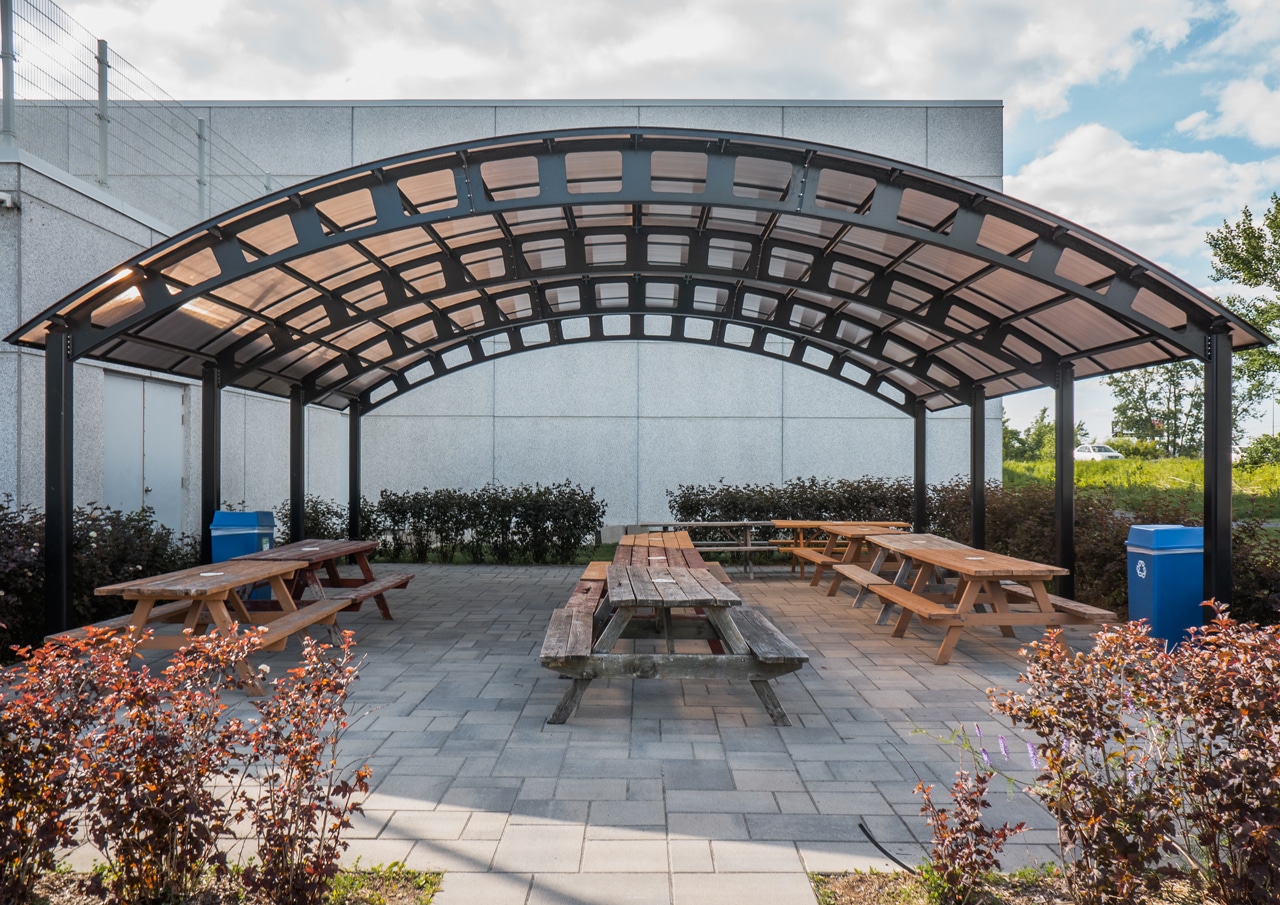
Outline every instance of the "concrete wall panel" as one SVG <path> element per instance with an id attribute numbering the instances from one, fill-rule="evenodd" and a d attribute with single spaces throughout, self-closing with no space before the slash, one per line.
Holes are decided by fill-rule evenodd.
<path id="1" fill-rule="evenodd" d="M 756 134 L 782 135 L 783 111 L 782 106 L 762 105 L 656 105 L 639 107 L 639 125 L 644 126 L 656 126 L 676 128 L 704 128 Z"/>
<path id="2" fill-rule="evenodd" d="M 214 106 L 210 112 L 212 128 L 223 138 L 270 174 L 322 174 L 352 166 L 352 107 L 344 105 L 265 105 L 248 103 L 244 105 Z M 286 184 L 281 177 L 277 187 Z"/>
<path id="3" fill-rule="evenodd" d="M 998 178 L 1003 175 L 1003 108 L 996 106 L 973 107 L 935 106 L 927 108 L 927 158 L 925 165 L 934 170 L 960 175 L 970 179 L 976 176 Z"/>
<path id="4" fill-rule="evenodd" d="M 639 364 L 639 414 L 643 417 L 719 418 L 724 417 L 782 418 L 782 363 L 771 361 L 759 355 L 712 346 L 703 347 L 685 343 L 645 343 L 641 348 Z"/>
<path id="5" fill-rule="evenodd" d="M 487 417 L 470 417 L 376 418 L 368 417 L 362 425 L 362 480 L 366 496 L 376 500 L 380 488 L 402 491 L 447 487 L 469 489 L 481 486 L 494 480 L 493 455 L 493 420 Z"/>
<path id="6" fill-rule="evenodd" d="M 884 106 L 848 107 L 785 106 L 783 112 L 783 135 L 788 138 L 837 145 L 924 166 L 928 156 L 926 108 L 921 106 Z"/>
<path id="7" fill-rule="evenodd" d="M 496 135 L 506 135 L 545 130 L 576 128 L 591 128 L 617 125 L 632 128 L 639 125 L 638 109 L 634 104 L 592 104 L 504 106 L 500 104 L 496 106 Z"/>
<path id="8" fill-rule="evenodd" d="M 495 135 L 496 109 L 491 106 L 478 105 L 474 107 L 461 106 L 378 105 L 355 107 L 353 119 L 353 160 L 357 163 L 368 162 L 391 156 Z"/>
<path id="9" fill-rule="evenodd" d="M 637 369 L 642 346 L 629 342 L 611 342 L 536 350 L 494 362 L 494 388 L 493 411 L 498 418 L 532 414 L 576 418 L 591 416 L 610 417 L 625 414 L 634 417 L 637 395 Z M 450 377 L 442 380 L 442 384 L 454 378 Z"/>

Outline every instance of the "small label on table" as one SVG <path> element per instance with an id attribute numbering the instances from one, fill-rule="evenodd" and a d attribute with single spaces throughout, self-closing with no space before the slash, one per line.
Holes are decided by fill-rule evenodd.
<path id="1" fill-rule="evenodd" d="M 665 578 L 655 578 L 651 580 L 655 583 L 675 583 L 675 579 Z"/>
<path id="2" fill-rule="evenodd" d="M 320 549 L 319 547 L 304 547 L 300 550 L 309 552 L 312 551 L 316 551 Z"/>
<path id="3" fill-rule="evenodd" d="M 220 572 L 203 572 L 199 573 L 200 577 L 217 577 L 222 576 L 226 573 Z"/>
<path id="4" fill-rule="evenodd" d="M 986 558 L 982 556 L 965 556 L 966 560 L 983 560 Z"/>

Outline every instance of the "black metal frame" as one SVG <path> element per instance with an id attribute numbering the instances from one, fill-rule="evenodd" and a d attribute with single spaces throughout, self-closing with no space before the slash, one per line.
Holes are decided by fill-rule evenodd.
<path id="1" fill-rule="evenodd" d="M 206 531 L 218 493 L 218 391 L 234 385 L 290 398 L 290 511 L 295 529 L 304 523 L 304 406 L 311 403 L 350 409 L 352 531 L 358 530 L 360 417 L 402 393 L 475 364 L 535 348 L 583 342 L 644 339 L 718 345 L 787 361 L 860 388 L 915 419 L 916 523 L 922 525 L 926 411 L 970 405 L 973 542 L 984 541 L 985 400 L 1034 386 L 1058 386 L 1059 466 L 1071 410 L 1070 375 L 1083 362 L 1097 374 L 1106 355 L 1144 346 L 1161 360 L 1208 360 L 1206 442 L 1206 588 L 1221 598 L 1230 594 L 1230 350 L 1267 342 L 1266 337 L 1179 279 L 1091 232 L 996 192 L 898 161 L 779 138 L 695 130 L 602 128 L 505 137 L 388 158 L 274 192 L 162 242 L 82 288 L 11 335 L 9 342 L 49 347 L 47 456 L 50 625 L 70 615 L 55 616 L 55 598 L 65 598 L 70 536 L 70 363 L 82 357 L 107 359 L 128 346 L 162 350 L 173 360 L 169 372 L 202 377 L 205 407 L 201 509 Z M 216 354 L 146 332 L 160 319 L 199 298 L 262 324 L 241 337 L 228 333 Z M 1082 302 L 1124 326 L 1121 334 L 1067 353 L 1028 325 L 1028 318 L 1063 301 Z M 222 294 L 232 283 L 274 270 L 314 292 L 313 298 L 279 318 L 237 306 Z M 998 319 L 965 298 L 966 289 L 997 273 L 1042 288 L 1046 300 Z M 653 155 L 674 151 L 704 155 L 706 172 L 697 185 L 658 185 L 653 178 Z M 956 253 L 980 266 L 976 272 L 943 286 L 907 262 L 925 247 Z M 304 274 L 300 260 L 339 247 L 356 250 L 366 265 L 352 276 L 317 281 Z M 570 185 L 569 154 L 618 154 L 616 186 Z M 536 264 L 508 219 L 537 216 L 550 211 L 559 225 L 530 234 L 557 246 L 563 260 Z M 435 240 L 435 249 L 386 263 L 363 243 L 412 228 Z M 447 173 L 456 203 L 419 210 L 399 186 L 403 179 Z M 830 170 L 871 186 L 862 204 L 842 208 L 820 198 L 820 176 Z M 467 244 L 465 256 L 438 243 L 449 223 L 492 215 L 495 237 Z M 790 174 L 772 192 L 739 190 L 734 162 L 744 156 Z M 538 176 L 530 185 L 491 191 L 483 167 L 516 159 L 533 159 Z M 247 230 L 287 217 L 297 243 L 272 253 L 249 245 Z M 906 249 L 890 259 L 851 251 L 840 242 L 857 231 L 904 241 Z M 1055 495 L 1060 559 L 1074 556 L 1070 484 L 1060 479 Z M 365 192 L 373 214 L 342 225 L 324 213 L 325 204 Z M 988 215 L 1028 237 L 1016 248 L 997 251 L 981 235 Z M 210 254 L 219 272 L 189 285 L 172 276 L 176 264 Z M 597 227 L 576 222 L 574 210 L 616 206 L 628 224 Z M 96 309 L 136 290 L 137 308 L 105 325 L 93 323 Z M 646 225 L 646 210 L 700 210 L 696 225 Z M 831 232 L 821 248 L 787 237 L 787 217 Z M 376 323 L 382 331 L 349 350 L 335 341 L 344 327 Z M 425 265 L 438 269 L 440 286 L 426 294 L 414 290 L 406 274 Z M 592 260 L 592 240 L 620 236 L 619 257 L 606 263 Z M 926 197 L 945 213 L 928 223 L 911 220 L 914 196 Z M 386 307 L 368 313 L 349 300 L 375 288 L 385 293 Z M 1068 257 L 1092 262 L 1092 284 L 1068 279 Z M 1142 292 L 1186 317 L 1178 324 L 1136 301 Z M 745 243 L 742 260 L 726 268 L 716 258 L 727 242 Z M 752 231 L 715 225 L 717 211 L 753 220 Z M 676 263 L 650 253 L 653 235 L 679 249 Z M 300 370 L 297 359 L 310 348 L 325 352 L 325 363 Z M 891 303 L 894 287 L 922 299 L 913 311 Z M 868 274 L 858 286 L 837 286 L 842 266 Z M 390 327 L 378 318 L 412 307 L 422 311 Z M 493 272 L 468 268 L 474 254 L 494 260 Z M 577 305 L 557 308 L 554 295 L 576 290 Z M 660 284 L 671 296 L 655 304 L 647 289 Z M 708 306 L 698 292 L 722 293 L 724 304 Z M 465 316 L 447 300 L 468 293 Z M 772 265 L 787 257 L 804 263 L 793 270 Z M 753 292 L 767 301 L 766 310 L 748 304 Z M 512 311 L 513 299 L 523 296 L 528 310 Z M 432 338 L 414 342 L 415 329 Z"/>

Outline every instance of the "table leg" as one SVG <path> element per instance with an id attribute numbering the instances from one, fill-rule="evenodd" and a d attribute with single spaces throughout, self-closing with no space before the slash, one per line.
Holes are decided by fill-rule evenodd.
<path id="1" fill-rule="evenodd" d="M 353 555 L 357 565 L 366 583 L 375 580 L 375 576 L 364 552 L 359 552 Z M 388 602 L 382 593 L 375 595 L 374 600 L 379 609 L 384 620 L 392 620 L 393 618 L 390 612 Z M 336 569 L 330 560 L 330 567 L 336 576 Z"/>
<path id="2" fill-rule="evenodd" d="M 584 678 L 574 678 L 570 688 L 566 690 L 561 700 L 551 715 L 547 718 L 546 723 L 551 724 L 563 724 L 576 710 L 586 689 L 593 680 Z"/>
<path id="3" fill-rule="evenodd" d="M 909 587 L 913 566 L 913 562 L 910 557 L 903 555 L 901 563 L 893 581 L 894 584 L 903 587 Z M 884 602 L 876 621 L 877 626 L 887 624 L 892 612 L 893 603 Z"/>
<path id="4" fill-rule="evenodd" d="M 742 655 L 750 655 L 750 647 L 731 617 L 723 606 L 707 609 L 707 616 L 733 654 Z M 750 679 L 750 683 L 775 726 L 789 727 L 793 725 L 767 679 Z"/>

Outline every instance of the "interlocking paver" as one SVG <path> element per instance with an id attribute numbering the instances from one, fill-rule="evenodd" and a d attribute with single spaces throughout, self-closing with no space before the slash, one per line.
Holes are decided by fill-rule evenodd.
<path id="1" fill-rule="evenodd" d="M 343 739 L 339 761 L 367 760 L 376 768 L 364 815 L 355 819 L 345 860 L 373 863 L 404 859 L 410 867 L 448 871 L 438 905 L 631 902 L 660 905 L 814 901 L 805 872 L 892 867 L 858 829 L 862 823 L 881 845 L 910 864 L 919 861 L 928 835 L 914 790 L 918 778 L 949 787 L 958 763 L 956 746 L 940 741 L 962 727 L 974 738 L 977 723 L 991 752 L 1005 734 L 1013 760 L 1007 770 L 1029 780 L 1024 733 L 1011 730 L 989 711 L 986 687 L 1015 687 L 1028 630 L 1012 641 L 993 631 L 967 633 L 950 665 L 934 666 L 938 632 L 914 625 L 901 640 L 874 622 L 878 607 L 851 608 L 852 596 L 828 597 L 779 568 L 760 568 L 757 581 L 735 577 L 735 587 L 809 653 L 810 665 L 773 683 L 795 725 L 775 728 L 748 685 L 730 682 L 596 680 L 567 724 L 545 724 L 566 685 L 539 665 L 538 654 L 550 612 L 565 602 L 582 567 L 431 566 L 421 564 L 410 588 L 392 592 L 396 622 L 384 623 L 375 609 L 340 616 L 366 660 L 351 697 L 352 727 Z M 1005 866 L 1047 861 L 1056 855 L 1054 824 L 1036 801 L 993 794 L 990 819 L 1025 820 L 1035 828 L 1009 845 Z M 277 674 L 297 663 L 297 646 L 262 658 Z M 249 701 L 230 701 L 238 716 L 252 714 Z"/>

